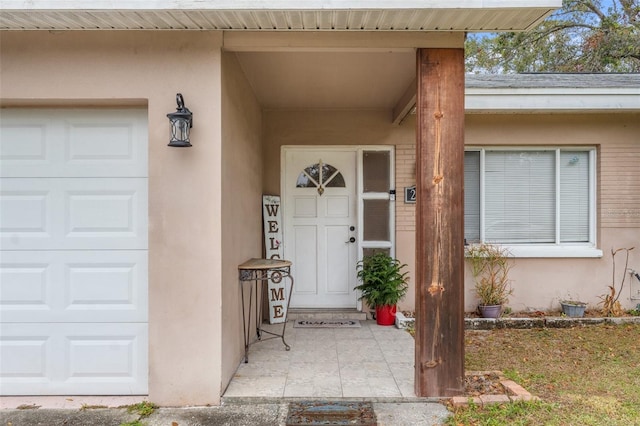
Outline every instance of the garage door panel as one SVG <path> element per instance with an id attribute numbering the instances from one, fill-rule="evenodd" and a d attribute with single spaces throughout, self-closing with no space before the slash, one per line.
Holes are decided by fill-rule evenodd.
<path id="1" fill-rule="evenodd" d="M 0 164 L 2 168 L 0 172 L 2 176 L 13 176 L 17 174 L 10 169 L 24 168 L 28 164 L 31 168 L 40 167 L 45 167 L 55 161 L 55 157 L 62 158 L 58 152 L 51 152 L 51 149 L 47 149 L 50 143 L 47 135 L 54 136 L 49 122 L 46 118 L 36 119 L 28 117 L 23 113 L 16 117 L 12 111 L 2 111 L 2 124 L 0 128 Z"/>
<path id="2" fill-rule="evenodd" d="M 3 395 L 39 394 L 44 395 L 67 394 L 89 394 L 93 395 L 124 394 L 147 394 L 147 350 L 148 326 L 144 323 L 90 324 L 77 324 L 57 323 L 55 324 L 3 324 L 1 328 L 0 351 L 3 360 L 0 364 L 0 375 Z"/>
<path id="3" fill-rule="evenodd" d="M 139 227 L 139 204 L 136 200 L 143 188 L 115 191 L 110 184 L 108 189 L 95 188 L 87 191 L 67 191 L 66 196 L 66 201 L 68 212 L 67 238 L 82 238 L 91 237 L 104 238 L 135 237 Z M 144 185 L 147 182 L 138 182 Z"/>
<path id="4" fill-rule="evenodd" d="M 96 178 L 78 179 L 56 178 L 4 178 L 0 192 L 0 242 L 5 250 L 92 249 L 146 249 L 148 245 L 147 217 L 148 213 L 148 183 L 146 178 Z"/>
<path id="5" fill-rule="evenodd" d="M 50 223 L 47 222 L 47 211 L 50 210 L 50 191 L 46 190 L 27 190 L 15 188 L 8 181 L 3 180 L 0 192 L 0 232 L 5 233 L 25 234 L 37 238 L 45 238 L 50 237 Z"/>
<path id="6" fill-rule="evenodd" d="M 74 177 L 78 176 L 93 177 L 147 177 L 148 169 L 146 110 L 137 109 L 119 110 L 87 110 L 17 109 L 3 111 L 2 126 L 0 137 L 0 176 L 23 177 Z"/>
<path id="7" fill-rule="evenodd" d="M 2 297 L 0 301 L 0 320 L 5 321 L 10 320 L 12 311 L 28 310 L 23 314 L 24 318 L 30 318 L 36 311 L 47 311 L 51 309 L 50 293 L 51 295 L 52 270 L 46 262 L 31 262 L 19 255 L 19 261 L 14 262 L 10 259 L 16 257 L 3 251 L 0 264 L 0 293 Z"/>
<path id="8" fill-rule="evenodd" d="M 43 333 L 27 336 L 21 334 L 17 336 L 11 335 L 11 331 L 2 326 L 2 336 L 0 336 L 0 376 L 4 383 L 8 381 L 15 382 L 40 383 L 49 383 L 47 368 L 48 360 L 53 352 L 50 337 Z M 5 393 L 4 384 L 3 386 L 3 394 Z"/>
<path id="9" fill-rule="evenodd" d="M 2 253 L 0 264 L 0 319 L 4 322 L 123 322 L 146 321 L 148 314 L 148 256 L 145 250 L 118 250 L 114 251 L 6 251 Z"/>

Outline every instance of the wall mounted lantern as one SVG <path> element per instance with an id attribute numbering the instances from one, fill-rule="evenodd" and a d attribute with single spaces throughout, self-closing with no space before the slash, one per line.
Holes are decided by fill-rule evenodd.
<path id="1" fill-rule="evenodd" d="M 177 108 L 175 112 L 167 114 L 170 122 L 171 130 L 171 138 L 168 146 L 175 147 L 190 147 L 192 146 L 189 139 L 190 130 L 192 126 L 193 119 L 193 115 L 189 109 L 184 106 L 184 100 L 182 94 L 178 93 L 177 92 L 176 97 Z"/>

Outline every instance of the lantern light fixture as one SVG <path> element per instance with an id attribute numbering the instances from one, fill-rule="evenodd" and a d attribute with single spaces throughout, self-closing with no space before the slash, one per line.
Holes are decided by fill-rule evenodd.
<path id="1" fill-rule="evenodd" d="M 175 147 L 190 147 L 192 146 L 189 139 L 190 130 L 193 122 L 193 115 L 191 111 L 184 106 L 184 100 L 181 93 L 177 93 L 176 98 L 177 108 L 175 112 L 167 114 L 170 122 L 171 137 L 168 146 Z"/>

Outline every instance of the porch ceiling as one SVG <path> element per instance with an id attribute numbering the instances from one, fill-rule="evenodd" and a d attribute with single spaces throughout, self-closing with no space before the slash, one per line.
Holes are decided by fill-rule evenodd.
<path id="1" fill-rule="evenodd" d="M 412 50 L 395 52 L 237 52 L 238 58 L 260 104 L 266 108 L 393 108 L 415 78 L 415 52 Z"/>
<path id="2" fill-rule="evenodd" d="M 67 30 L 154 29 L 180 29 L 318 31 L 478 31 L 525 30 L 534 26 L 561 4 L 561 0 L 340 0 L 220 0 L 214 1 L 188 0 L 96 0 L 89 2 L 81 0 L 3 0 L 0 15 L 0 29 L 21 30 L 54 29 Z"/>

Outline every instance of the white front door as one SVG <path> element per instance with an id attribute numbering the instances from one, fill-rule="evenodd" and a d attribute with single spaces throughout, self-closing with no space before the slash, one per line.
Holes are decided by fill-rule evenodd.
<path id="1" fill-rule="evenodd" d="M 356 183 L 357 150 L 334 148 L 321 149 L 287 148 L 285 152 L 285 170 L 283 185 L 284 210 L 285 221 L 284 252 L 285 258 L 293 262 L 292 270 L 295 280 L 290 306 L 300 308 L 355 308 L 357 304 L 356 292 L 352 289 L 356 286 L 357 236 L 357 187 Z"/>

